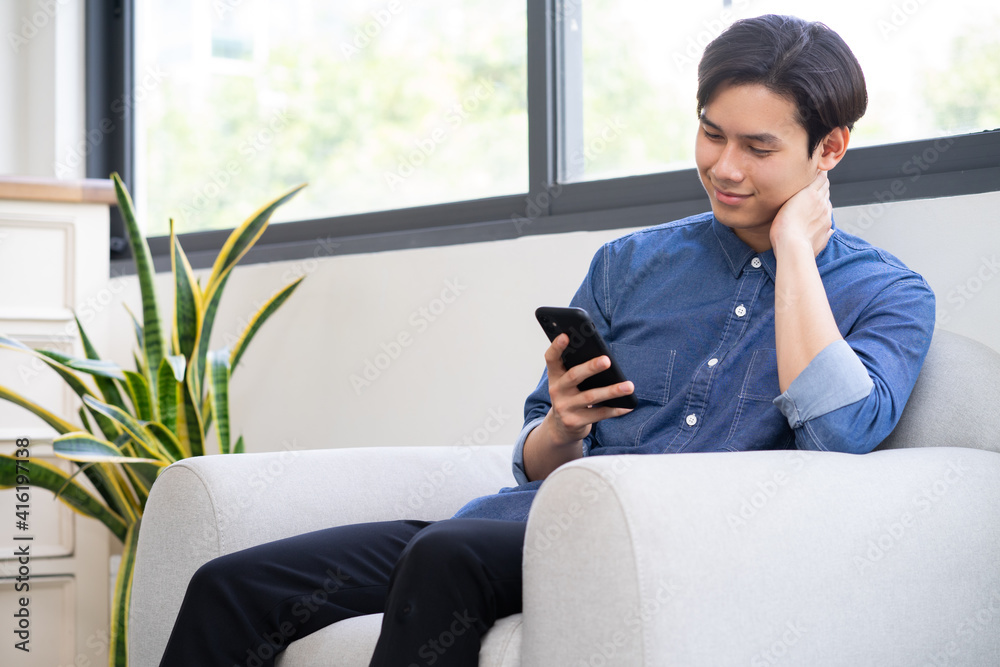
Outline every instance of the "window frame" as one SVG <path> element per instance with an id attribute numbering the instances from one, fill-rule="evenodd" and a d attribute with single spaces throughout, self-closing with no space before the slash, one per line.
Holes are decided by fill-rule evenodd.
<path id="1" fill-rule="evenodd" d="M 695 169 L 573 183 L 569 157 L 582 149 L 582 54 L 580 31 L 572 35 L 566 19 L 581 11 L 582 3 L 563 0 L 527 0 L 528 189 L 522 194 L 271 224 L 242 263 L 256 263 L 508 239 L 531 235 L 650 226 L 710 209 Z M 976 133 L 849 149 L 842 163 L 831 174 L 831 196 L 838 207 L 1000 191 L 1000 129 Z M 86 130 L 105 137 L 87 154 L 87 177 L 105 178 L 116 170 L 134 193 L 134 113 L 132 103 L 134 55 L 134 0 L 93 0 L 86 2 Z M 213 230 L 179 235 L 194 268 L 209 268 L 231 230 Z M 111 271 L 114 276 L 135 272 L 120 215 L 113 208 L 111 227 Z M 157 272 L 170 269 L 168 236 L 150 237 L 149 244 Z M 113 130 L 107 131 L 108 119 L 115 121 Z"/>

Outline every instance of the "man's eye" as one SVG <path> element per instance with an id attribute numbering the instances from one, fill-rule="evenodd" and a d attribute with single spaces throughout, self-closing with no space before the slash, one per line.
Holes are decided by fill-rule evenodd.
<path id="1" fill-rule="evenodd" d="M 750 147 L 751 152 L 758 156 L 765 156 L 769 155 L 774 152 L 771 150 L 761 149 L 753 147 Z"/>
<path id="2" fill-rule="evenodd" d="M 703 130 L 703 132 L 706 137 L 712 140 L 717 140 L 722 138 L 721 135 L 712 133 L 707 130 Z"/>

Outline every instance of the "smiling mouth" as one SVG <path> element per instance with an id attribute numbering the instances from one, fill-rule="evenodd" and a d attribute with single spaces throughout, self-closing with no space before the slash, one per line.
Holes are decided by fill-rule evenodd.
<path id="1" fill-rule="evenodd" d="M 715 187 L 715 199 L 721 203 L 728 205 L 737 205 L 747 200 L 752 195 L 746 194 L 742 194 L 730 193 Z"/>

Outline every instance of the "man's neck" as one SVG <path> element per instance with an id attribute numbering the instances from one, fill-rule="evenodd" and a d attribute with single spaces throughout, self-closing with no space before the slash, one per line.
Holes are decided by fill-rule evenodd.
<path id="1" fill-rule="evenodd" d="M 770 232 L 770 224 L 766 228 L 748 229 L 732 229 L 737 237 L 756 252 L 761 253 L 765 252 L 771 249 Z"/>

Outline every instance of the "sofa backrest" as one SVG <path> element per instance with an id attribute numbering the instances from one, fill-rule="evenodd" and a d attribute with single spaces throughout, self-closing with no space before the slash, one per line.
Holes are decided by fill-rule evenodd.
<path id="1" fill-rule="evenodd" d="M 910 398 L 895 429 L 877 449 L 949 446 L 973 448 L 1000 452 L 1000 353 L 974 340 L 952 332 L 936 328 L 925 362 Z"/>

